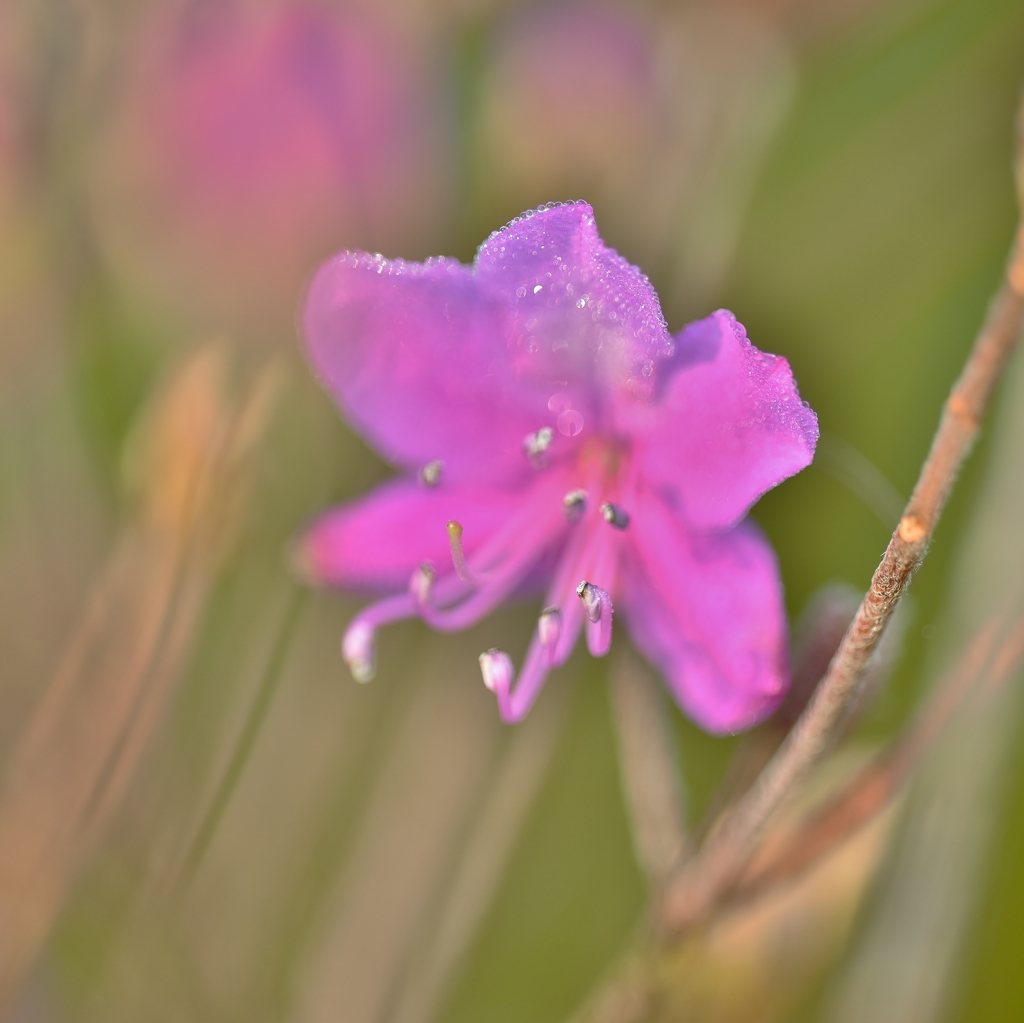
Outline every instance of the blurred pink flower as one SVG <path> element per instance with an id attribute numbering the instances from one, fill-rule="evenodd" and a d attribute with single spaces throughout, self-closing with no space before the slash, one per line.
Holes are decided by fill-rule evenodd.
<path id="1" fill-rule="evenodd" d="M 603 655 L 610 644 L 612 604 L 621 612 L 637 645 L 662 672 L 681 707 L 708 731 L 729 732 L 752 726 L 778 706 L 788 680 L 786 626 L 776 561 L 770 546 L 745 513 L 761 494 L 811 462 L 817 437 L 816 415 L 800 401 L 787 361 L 756 350 L 733 315 L 722 310 L 669 336 L 657 297 L 645 276 L 601 242 L 589 204 L 568 202 L 523 215 L 485 241 L 472 268 L 441 257 L 416 264 L 347 252 L 322 266 L 310 289 L 304 318 L 308 353 L 323 383 L 355 428 L 405 475 L 313 522 L 299 543 L 299 563 L 316 582 L 389 593 L 357 616 L 344 636 L 343 651 L 357 679 L 373 676 L 375 630 L 383 623 L 417 615 L 438 630 L 462 630 L 522 590 L 547 582 L 546 603 L 516 685 L 509 657 L 498 650 L 482 655 L 481 665 L 505 721 L 519 720 L 529 710 L 549 670 L 567 660 L 584 628 L 592 654 Z"/>
<path id="2" fill-rule="evenodd" d="M 14 10 L 0 6 L 0 229 L 4 230 L 0 238 L 0 256 L 9 240 L 5 235 L 16 212 L 19 189 L 24 172 L 23 138 L 24 134 L 23 113 L 23 85 L 24 69 L 18 65 L 24 61 L 23 53 L 28 47 L 24 32 L 14 16 Z M 0 297 L 2 297 L 6 281 L 0 279 Z M 6 259 L 0 265 L 6 267 Z"/>
<path id="3" fill-rule="evenodd" d="M 322 259 L 339 235 L 353 245 L 417 244 L 417 235 L 442 210 L 440 162 L 444 135 L 429 81 L 417 55 L 386 26 L 354 11 L 302 0 L 256 6 L 220 0 L 162 6 L 141 31 L 120 108 L 102 147 L 97 190 L 97 219 L 109 252 L 131 281 L 174 291 L 174 302 L 203 304 L 260 319 L 269 299 L 291 315 L 293 296 L 309 266 Z"/>
<path id="4" fill-rule="evenodd" d="M 746 206 L 765 151 L 794 94 L 794 69 L 785 39 L 760 7 L 702 0 L 683 4 L 641 4 L 610 0 L 554 0 L 550 3 L 510 5 L 495 25 L 482 81 L 479 120 L 481 189 L 490 203 L 518 210 L 542 197 L 565 192 L 591 195 L 606 234 L 642 257 L 646 267 L 657 267 L 673 291 L 662 299 L 700 310 L 714 296 L 731 259 Z"/>

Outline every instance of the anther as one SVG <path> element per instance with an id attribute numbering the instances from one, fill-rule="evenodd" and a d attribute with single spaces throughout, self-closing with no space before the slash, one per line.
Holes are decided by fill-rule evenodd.
<path id="1" fill-rule="evenodd" d="M 553 430 L 549 427 L 544 427 L 524 438 L 523 443 L 523 449 L 528 459 L 537 467 L 541 467 L 544 462 L 544 457 L 553 439 Z"/>
<path id="2" fill-rule="evenodd" d="M 618 529 L 624 530 L 629 526 L 630 520 L 630 515 L 626 510 L 610 502 L 605 502 L 601 507 L 601 513 L 606 522 Z"/>
<path id="3" fill-rule="evenodd" d="M 610 648 L 612 636 L 612 618 L 613 610 L 610 594 L 605 590 L 584 580 L 579 585 L 576 591 L 582 602 L 589 624 L 587 628 L 587 644 L 591 654 L 596 657 L 606 656 Z"/>
<path id="4" fill-rule="evenodd" d="M 600 620 L 602 607 L 601 596 L 605 591 L 585 580 L 580 582 L 576 590 L 577 595 L 581 600 L 587 617 L 591 623 L 596 623 Z"/>
<path id="5" fill-rule="evenodd" d="M 443 473 L 444 463 L 439 459 L 435 459 L 422 467 L 419 474 L 421 482 L 428 487 L 434 487 L 439 484 Z"/>
<path id="6" fill-rule="evenodd" d="M 375 646 L 375 629 L 367 623 L 356 621 L 346 631 L 342 640 L 342 654 L 355 681 L 362 684 L 369 682 L 376 674 Z"/>
<path id="7" fill-rule="evenodd" d="M 561 635 L 562 623 L 562 617 L 560 609 L 552 606 L 544 609 L 538 619 L 538 637 L 549 658 L 553 657 L 558 641 Z"/>
<path id="8" fill-rule="evenodd" d="M 429 603 L 432 589 L 437 577 L 437 573 L 433 565 L 429 562 L 423 562 L 413 571 L 409 584 L 409 592 L 418 606 L 422 607 Z"/>
<path id="9" fill-rule="evenodd" d="M 511 659 L 508 654 L 498 648 L 494 648 L 479 655 L 479 659 L 483 680 L 486 688 L 493 692 L 507 692 L 511 686 L 514 676 L 514 669 Z"/>
<path id="10" fill-rule="evenodd" d="M 587 494 L 585 490 L 579 489 L 569 492 L 563 499 L 563 507 L 566 518 L 571 522 L 578 522 L 583 516 L 586 509 Z"/>

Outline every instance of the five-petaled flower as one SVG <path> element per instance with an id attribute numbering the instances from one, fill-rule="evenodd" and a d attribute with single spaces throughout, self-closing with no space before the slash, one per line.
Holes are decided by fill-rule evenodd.
<path id="1" fill-rule="evenodd" d="M 344 253 L 323 264 L 311 286 L 305 310 L 306 345 L 321 380 L 355 428 L 404 474 L 361 499 L 325 513 L 306 530 L 297 550 L 307 576 L 326 585 L 374 590 L 383 596 L 357 616 L 344 635 L 343 652 L 357 680 L 373 676 L 375 632 L 382 624 L 415 615 L 439 630 L 463 630 L 514 595 L 547 586 L 546 602 L 517 680 L 509 656 L 497 650 L 481 655 L 481 668 L 507 722 L 522 719 L 550 671 L 569 657 L 584 627 L 590 652 L 599 657 L 609 650 L 613 604 L 640 650 L 660 669 L 681 708 L 709 732 L 730 732 L 752 726 L 778 706 L 788 680 L 786 624 L 777 565 L 768 541 L 744 515 L 761 494 L 811 462 L 818 432 L 815 414 L 800 400 L 786 359 L 758 352 L 732 314 L 721 310 L 670 336 L 655 293 L 642 273 L 602 243 L 588 204 L 566 202 L 525 214 L 487 238 L 471 267 L 442 257 L 414 264 L 361 253 Z"/>

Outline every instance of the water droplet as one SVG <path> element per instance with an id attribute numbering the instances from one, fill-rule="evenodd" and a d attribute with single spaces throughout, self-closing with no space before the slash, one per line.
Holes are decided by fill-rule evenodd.
<path id="1" fill-rule="evenodd" d="M 558 415 L 556 424 L 560 432 L 567 437 L 572 437 L 580 433 L 584 424 L 583 416 L 576 409 L 567 409 Z"/>
<path id="2" fill-rule="evenodd" d="M 525 286 L 521 286 L 516 290 L 516 294 L 518 298 L 523 298 L 527 295 L 527 290 Z"/>
<path id="3" fill-rule="evenodd" d="M 576 304 L 577 308 L 582 309 L 586 307 L 587 301 L 587 296 L 583 296 L 577 300 Z"/>
<path id="4" fill-rule="evenodd" d="M 534 286 L 533 291 L 534 294 L 537 294 L 543 290 L 543 285 L 539 284 Z"/>
<path id="5" fill-rule="evenodd" d="M 568 394 L 563 391 L 554 394 L 550 397 L 547 404 L 549 410 L 557 415 L 571 407 L 571 400 Z"/>
<path id="6" fill-rule="evenodd" d="M 643 363 L 641 370 L 643 376 L 648 378 L 652 376 L 655 367 L 653 361 L 648 360 Z"/>

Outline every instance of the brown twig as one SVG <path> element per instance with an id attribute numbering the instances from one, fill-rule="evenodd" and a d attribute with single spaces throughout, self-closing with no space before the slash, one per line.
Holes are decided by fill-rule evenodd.
<path id="1" fill-rule="evenodd" d="M 986 697 L 1009 680 L 1024 660 L 1024 621 L 1019 621 L 997 646 L 1000 630 L 993 623 L 979 631 L 905 735 L 858 772 L 837 794 L 807 816 L 776 848 L 751 863 L 729 895 L 730 905 L 745 902 L 779 884 L 803 875 L 881 811 L 902 789 L 954 716 L 971 690 L 981 690 Z"/>
<path id="2" fill-rule="evenodd" d="M 667 934 L 677 934 L 704 919 L 738 881 L 770 816 L 831 745 L 849 707 L 857 699 L 866 667 L 892 614 L 927 551 L 932 534 L 961 465 L 972 446 L 995 385 L 1019 337 L 1024 316 L 1024 231 L 1021 227 L 1003 281 L 964 368 L 948 398 L 928 456 L 910 500 L 850 628 L 807 707 L 780 748 L 753 785 L 713 833 L 699 854 L 677 874 L 660 908 L 659 926 Z"/>

